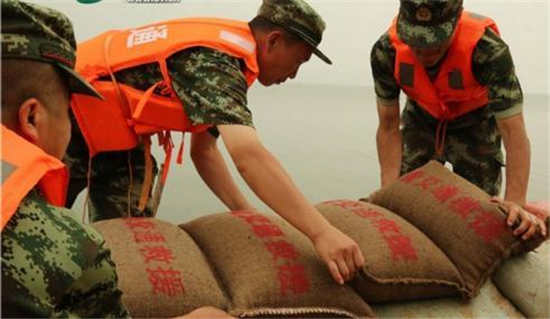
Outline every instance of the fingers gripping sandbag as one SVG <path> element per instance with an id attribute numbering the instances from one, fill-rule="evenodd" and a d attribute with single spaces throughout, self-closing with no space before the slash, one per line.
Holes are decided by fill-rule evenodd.
<path id="1" fill-rule="evenodd" d="M 347 200 L 335 200 L 317 204 L 316 208 L 326 217 L 329 222 L 356 241 L 360 247 L 365 257 L 365 264 L 363 268 L 363 275 L 354 279 L 351 284 L 362 297 L 368 302 L 381 302 L 410 300 L 459 295 L 463 293 L 463 282 L 457 269 L 439 248 L 427 237 L 404 219 L 381 207 L 363 202 Z"/>

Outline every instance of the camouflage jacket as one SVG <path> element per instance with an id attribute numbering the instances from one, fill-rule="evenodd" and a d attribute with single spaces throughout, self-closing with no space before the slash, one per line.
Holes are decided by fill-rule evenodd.
<path id="1" fill-rule="evenodd" d="M 178 52 L 166 61 L 174 90 L 184 107 L 186 112 L 193 124 L 210 124 L 215 126 L 222 124 L 236 124 L 253 126 L 251 111 L 247 108 L 247 92 L 248 88 L 243 71 L 242 61 L 217 50 L 204 47 L 195 47 Z M 115 74 L 117 80 L 138 89 L 145 90 L 163 78 L 158 64 L 147 64 L 120 71 Z"/>
<path id="2" fill-rule="evenodd" d="M 489 102 L 486 108 L 476 110 L 457 119 L 450 123 L 450 127 L 455 126 L 467 126 L 467 123 L 477 123 L 479 117 L 494 115 L 497 119 L 519 114 L 522 110 L 523 95 L 520 84 L 515 72 L 511 55 L 508 47 L 501 38 L 490 29 L 486 29 L 485 33 L 477 44 L 472 57 L 472 72 L 478 82 L 488 87 L 489 95 Z M 394 77 L 395 50 L 390 42 L 389 36 L 386 32 L 374 45 L 371 52 L 371 65 L 375 86 L 376 95 L 382 102 L 396 100 L 399 96 L 400 88 Z M 435 119 L 417 105 L 415 101 L 407 99 L 407 109 L 414 109 L 422 119 L 429 123 L 434 123 Z M 431 77 L 436 77 L 440 64 L 426 70 Z"/>
<path id="3" fill-rule="evenodd" d="M 33 190 L 25 198 L 14 215 L 2 231 L 2 249 L 1 253 L 2 271 L 2 317 L 99 317 L 103 318 L 116 317 L 128 317 L 128 313 L 121 301 L 121 292 L 117 287 L 117 277 L 114 264 L 110 257 L 110 251 L 104 247 L 104 240 L 94 229 L 79 222 L 77 215 L 66 209 L 52 206 L 45 202 L 37 190 Z"/>

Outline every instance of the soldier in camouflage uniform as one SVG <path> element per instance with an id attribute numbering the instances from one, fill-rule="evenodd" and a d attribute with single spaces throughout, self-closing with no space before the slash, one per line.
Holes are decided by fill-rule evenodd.
<path id="1" fill-rule="evenodd" d="M 186 113 L 194 125 L 202 124 L 221 125 L 241 125 L 253 128 L 252 114 L 247 104 L 247 87 L 245 77 L 242 71 L 241 61 L 222 52 L 206 47 L 196 47 L 176 53 L 166 61 L 174 90 L 184 106 Z M 89 192 L 90 198 L 90 219 L 94 221 L 124 216 L 129 210 L 132 216 L 152 216 L 152 200 L 148 200 L 146 209 L 142 212 L 137 209 L 144 177 L 145 166 L 143 145 L 128 152 L 113 152 L 98 154 L 92 160 L 91 180 Z M 305 31 L 312 34 L 317 40 L 310 40 L 316 54 L 327 62 L 331 61 L 316 48 L 325 27 L 324 23 L 311 7 L 301 0 L 265 1 L 251 25 L 266 28 L 267 24 L 285 25 L 290 21 L 297 21 L 306 27 Z M 88 161 L 88 148 L 77 124 L 73 117 L 73 137 L 64 160 L 71 170 L 71 181 L 68 198 L 68 208 L 72 205 L 77 196 L 87 185 Z M 158 64 L 148 64 L 120 71 L 115 74 L 117 81 L 145 91 L 163 78 Z M 234 209 L 251 207 L 240 193 L 229 199 L 220 198 L 230 208 Z M 209 133 L 217 138 L 219 134 L 214 126 Z M 129 166 L 133 168 L 131 184 Z M 294 39 L 298 34 L 290 33 Z M 155 175 L 159 172 L 155 165 Z M 155 94 L 161 94 L 158 89 Z M 133 165 L 127 165 L 130 160 Z"/>
<path id="2" fill-rule="evenodd" d="M 167 59 L 167 66 L 173 89 L 193 125 L 204 124 L 213 125 L 207 132 L 192 134 L 191 156 L 200 176 L 221 201 L 231 210 L 253 209 L 235 184 L 217 147 L 217 139 L 220 135 L 226 147 L 241 175 L 254 192 L 272 209 L 304 233 L 311 239 L 337 281 L 341 283 L 348 279 L 363 262 L 363 258 L 355 242 L 328 223 L 312 205 L 304 198 L 275 158 L 262 145 L 254 129 L 252 114 L 247 102 L 247 83 L 244 71 L 244 61 L 212 48 L 197 46 L 177 52 Z M 248 23 L 256 44 L 256 53 L 259 70 L 258 81 L 265 86 L 278 84 L 295 77 L 301 64 L 307 62 L 313 53 L 329 64 L 330 60 L 316 47 L 320 44 L 325 24 L 319 15 L 304 0 L 264 0 L 256 17 Z M 130 215 L 135 216 L 154 216 L 153 201 L 150 197 L 144 210 L 140 212 L 138 204 L 145 177 L 144 145 L 128 151 L 98 153 L 91 161 L 91 178 L 89 187 L 90 205 L 90 217 L 92 221 Z M 73 122 L 73 136 L 65 160 L 71 171 L 71 183 L 69 192 L 68 205 L 72 205 L 75 198 L 87 185 L 89 155 L 86 143 L 76 122 Z M 136 66 L 115 72 L 115 80 L 143 91 L 163 79 L 159 66 L 155 63 Z"/>
<path id="3" fill-rule="evenodd" d="M 441 152 L 436 151 L 437 130 L 439 121 L 426 111 L 418 102 L 408 96 L 405 107 L 399 121 L 399 94 L 402 89 L 395 77 L 396 50 L 392 43 L 389 31 L 382 35 L 371 50 L 371 65 L 375 86 L 380 123 L 377 133 L 377 140 L 382 186 L 389 184 L 400 176 L 423 165 L 432 159 L 451 163 L 455 172 L 494 196 L 499 195 L 502 181 L 502 168 L 505 163 L 501 149 L 502 138 L 507 151 L 506 166 L 507 177 L 505 201 L 516 214 L 525 215 L 520 206 L 525 204 L 530 162 L 530 150 L 522 113 L 522 92 L 508 46 L 494 30 L 488 27 L 475 46 L 471 60 L 471 71 L 476 81 L 488 89 L 488 104 L 448 122 Z M 451 46 L 456 40 L 456 26 L 463 12 L 462 0 L 402 0 L 396 22 L 397 35 L 410 49 L 423 66 L 430 80 L 434 82 Z M 529 228 L 529 235 L 534 231 L 533 224 L 522 224 L 519 234 Z M 472 14 L 475 18 L 485 18 Z"/>
<path id="4" fill-rule="evenodd" d="M 46 201 L 39 187 L 35 187 L 22 200 L 13 215 L 2 228 L 1 256 L 2 270 L 2 295 L 1 318 L 23 317 L 122 318 L 130 316 L 121 301 L 122 292 L 118 289 L 115 266 L 100 234 L 91 227 L 81 224 L 78 215 L 66 208 L 53 206 Z M 26 138 L 51 156 L 61 159 L 68 145 L 70 133 L 69 106 L 69 94 L 73 92 L 102 97 L 73 70 L 75 59 L 75 41 L 71 23 L 66 16 L 55 10 L 14 0 L 2 0 L 2 126 Z M 209 306 L 199 308 L 180 318 L 234 318 L 221 310 Z M 10 165 L 2 161 L 2 185 L 11 173 Z M 13 194 L 13 190 L 1 188 L 2 192 Z M 28 112 L 30 105 L 34 105 L 32 112 Z M 2 215 L 7 214 L 2 204 Z M 40 131 L 36 136 L 32 130 Z M 28 114 L 24 119 L 21 114 Z"/>
<path id="5" fill-rule="evenodd" d="M 77 215 L 66 209 L 48 204 L 39 190 L 36 188 L 28 193 L 2 231 L 1 255 L 2 269 L 2 317 L 126 317 L 128 313 L 121 302 L 121 292 L 117 287 L 117 279 L 115 268 L 101 235 L 92 228 L 81 224 Z M 2 0 L 2 125 L 26 138 L 49 154 L 61 159 L 69 141 L 69 92 L 78 92 L 97 96 L 96 92 L 73 71 L 76 45 L 70 21 L 59 12 L 35 5 L 23 3 L 13 0 Z M 3 177 L 7 178 L 3 163 Z M 31 104 L 35 107 L 27 113 Z"/>

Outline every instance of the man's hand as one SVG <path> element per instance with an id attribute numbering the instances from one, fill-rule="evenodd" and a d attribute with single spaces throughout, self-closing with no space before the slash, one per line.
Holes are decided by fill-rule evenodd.
<path id="1" fill-rule="evenodd" d="M 350 238 L 331 225 L 326 230 L 318 234 L 313 240 L 314 245 L 319 255 L 327 265 L 333 278 L 340 284 L 352 279 L 355 274 L 364 264 L 364 258 L 357 244 Z"/>
<path id="2" fill-rule="evenodd" d="M 545 238 L 547 234 L 546 222 L 545 224 L 546 219 L 550 216 L 550 211 L 546 208 L 536 204 L 537 203 L 528 203 L 522 206 L 528 212 L 533 215 L 538 219 L 539 219 L 539 225 L 541 228 L 541 233 Z"/>
<path id="3" fill-rule="evenodd" d="M 490 200 L 495 203 L 499 203 L 503 208 L 505 208 L 508 214 L 506 221 L 508 226 L 512 228 L 515 228 L 513 232 L 513 236 L 521 236 L 522 240 L 527 240 L 535 234 L 537 230 L 537 226 L 544 230 L 543 234 L 545 237 L 546 229 L 544 223 L 537 218 L 533 215 L 529 213 L 516 203 L 511 201 L 507 201 L 496 197 L 494 197 Z M 519 224 L 519 226 L 515 226 Z"/>
<path id="4" fill-rule="evenodd" d="M 173 319 L 236 319 L 236 318 L 221 310 L 211 306 L 207 306 L 196 309 L 191 312 L 187 314 L 182 316 L 176 317 Z"/>
<path id="5" fill-rule="evenodd" d="M 331 225 L 309 202 L 296 186 L 290 177 L 277 160 L 261 143 L 254 129 L 246 126 L 230 125 L 220 125 L 218 128 L 229 153 L 242 177 L 258 197 L 279 215 L 304 234 L 311 240 L 322 260 L 326 262 L 333 277 L 338 283 L 343 284 L 345 280 L 351 279 L 357 268 L 363 265 L 363 258 L 356 243 Z"/>

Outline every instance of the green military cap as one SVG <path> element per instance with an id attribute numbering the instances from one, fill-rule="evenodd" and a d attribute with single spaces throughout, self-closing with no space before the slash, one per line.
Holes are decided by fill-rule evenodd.
<path id="1" fill-rule="evenodd" d="M 332 64 L 331 60 L 317 48 L 322 39 L 322 34 L 326 27 L 325 23 L 318 13 L 309 5 L 304 0 L 264 0 L 257 15 L 275 24 L 280 26 L 289 32 L 296 35 L 313 47 L 315 56 L 316 55 L 328 64 Z"/>
<path id="2" fill-rule="evenodd" d="M 70 92 L 85 94 L 101 98 L 103 97 L 86 81 L 74 71 L 76 56 L 76 43 L 71 22 L 65 15 L 55 10 L 37 5 L 21 2 L 17 0 L 2 0 L 1 42 L 2 46 L 2 59 L 27 59 L 51 63 L 64 73 L 68 81 Z"/>
<path id="3" fill-rule="evenodd" d="M 458 19 L 462 10 L 463 0 L 400 0 L 400 6 L 397 24 L 397 30 L 399 38 L 408 45 L 419 48 L 434 47 L 440 45 L 450 38 L 457 24 Z"/>

